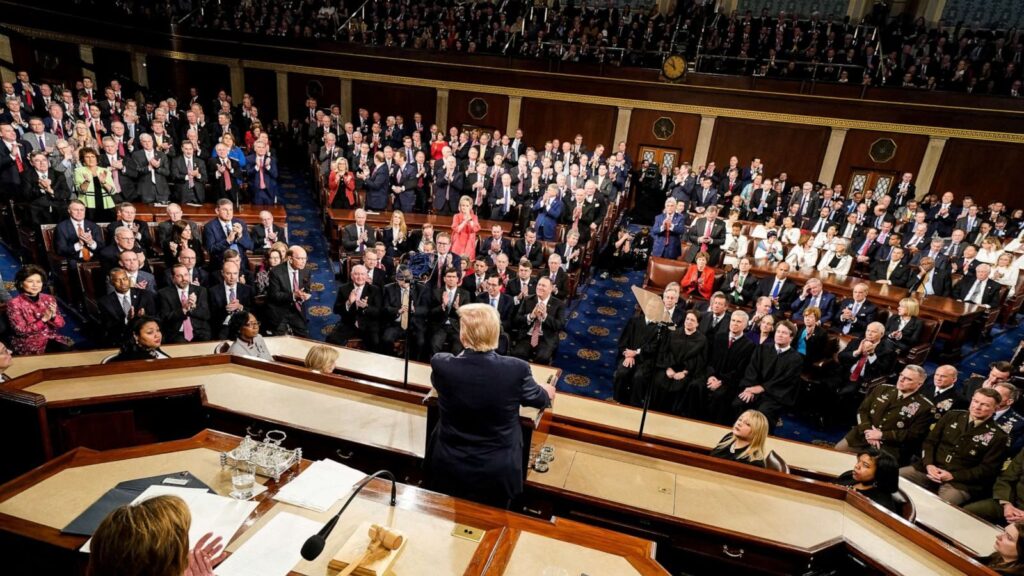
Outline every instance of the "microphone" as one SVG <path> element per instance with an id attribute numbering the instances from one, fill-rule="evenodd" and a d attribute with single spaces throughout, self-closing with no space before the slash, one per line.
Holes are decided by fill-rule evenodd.
<path id="1" fill-rule="evenodd" d="M 354 489 L 352 493 L 338 512 L 318 532 L 307 539 L 301 549 L 301 556 L 308 561 L 313 561 L 321 554 L 326 544 L 326 540 L 336 525 L 341 515 L 345 511 L 352 501 L 370 481 L 378 477 L 384 477 L 391 480 L 391 491 L 390 506 L 394 507 L 396 503 L 396 481 L 394 476 L 390 471 L 380 470 L 364 478 Z"/>

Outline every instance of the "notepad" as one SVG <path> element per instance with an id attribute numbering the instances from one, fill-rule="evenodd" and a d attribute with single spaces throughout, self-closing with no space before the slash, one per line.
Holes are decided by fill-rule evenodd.
<path id="1" fill-rule="evenodd" d="M 271 519 L 215 570 L 217 576 L 282 576 L 288 574 L 300 559 L 300 551 L 303 544 L 308 537 L 318 532 L 321 526 L 319 522 L 293 514 L 282 512 Z"/>
<path id="2" fill-rule="evenodd" d="M 191 516 L 191 524 L 189 532 L 189 549 L 193 548 L 206 533 L 213 533 L 214 537 L 221 537 L 224 544 L 228 543 L 240 527 L 257 506 L 257 502 L 236 500 L 210 493 L 203 489 L 182 488 L 163 485 L 153 485 L 148 488 L 133 501 L 133 505 L 157 496 L 172 495 L 182 498 L 188 506 Z M 80 549 L 84 552 L 89 552 L 91 539 Z"/>
<path id="3" fill-rule="evenodd" d="M 354 485 L 367 476 L 363 472 L 330 460 L 321 460 L 315 462 L 298 476 L 280 489 L 274 498 L 279 501 L 320 512 L 325 512 L 350 491 Z"/>

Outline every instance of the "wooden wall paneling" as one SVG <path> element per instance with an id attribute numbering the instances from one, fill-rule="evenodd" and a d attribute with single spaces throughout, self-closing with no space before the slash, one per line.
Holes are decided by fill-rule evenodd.
<path id="1" fill-rule="evenodd" d="M 223 65 L 190 61 L 171 59 L 150 55 L 147 60 L 149 87 L 156 100 L 173 97 L 186 102 L 190 87 L 196 87 L 200 96 L 200 102 L 208 109 L 220 90 L 230 90 L 230 79 L 229 68 Z"/>
<path id="2" fill-rule="evenodd" d="M 450 90 L 449 94 L 448 115 L 448 126 L 441 128 L 446 131 L 448 127 L 455 126 L 471 125 L 500 130 L 504 134 L 507 126 L 509 102 L 508 96 L 495 94 Z M 482 98 L 487 104 L 487 113 L 483 118 L 477 119 L 470 114 L 470 102 L 477 98 Z M 527 142 L 533 145 L 535 141 L 527 135 Z"/>
<path id="3" fill-rule="evenodd" d="M 253 95 L 255 99 L 254 103 L 258 110 L 259 116 L 265 123 L 277 116 L 277 86 L 276 73 L 271 70 L 247 68 L 244 71 L 244 91 Z"/>
<path id="4" fill-rule="evenodd" d="M 682 162 L 692 162 L 701 120 L 701 116 L 692 114 L 670 113 L 654 110 L 634 108 L 631 113 L 629 130 L 627 138 L 627 149 L 631 158 L 635 159 L 639 157 L 639 147 L 645 145 L 677 149 L 681 150 L 678 164 Z M 667 117 L 671 119 L 675 126 L 674 132 L 668 139 L 662 140 L 656 137 L 653 130 L 654 123 L 663 117 Z"/>
<path id="5" fill-rule="evenodd" d="M 305 100 L 311 96 L 316 98 L 318 107 L 325 108 L 340 103 L 341 95 L 341 80 L 337 77 L 303 74 L 288 72 L 288 104 L 293 117 L 305 117 Z M 276 105 L 271 114 L 276 116 Z"/>
<path id="6" fill-rule="evenodd" d="M 102 48 L 93 48 L 93 69 L 95 69 L 98 86 L 102 88 L 108 85 L 110 81 L 115 79 L 120 80 L 124 88 L 126 81 L 131 81 L 131 73 L 132 67 L 131 54 L 126 50 L 118 50 Z"/>
<path id="7" fill-rule="evenodd" d="M 414 112 L 418 112 L 422 115 L 424 124 L 429 125 L 435 121 L 436 105 L 436 91 L 432 88 L 426 88 L 404 85 L 379 83 L 354 80 L 352 86 L 351 117 L 355 119 L 359 108 L 365 108 L 371 113 L 371 119 L 374 111 L 378 111 L 385 120 L 388 115 L 402 115 L 406 124 L 411 126 Z"/>
<path id="8" fill-rule="evenodd" d="M 12 55 L 15 72 L 19 70 L 28 70 L 32 82 L 65 85 L 70 81 L 80 79 L 82 75 L 79 48 L 77 44 L 30 38 L 15 34 L 10 36 Z M 73 82 L 70 87 L 74 89 Z"/>
<path id="9" fill-rule="evenodd" d="M 920 167 L 929 140 L 928 136 L 887 132 L 860 130 L 849 130 L 846 136 L 833 183 L 841 184 L 848 189 L 853 168 L 861 168 L 900 172 L 911 172 L 916 175 Z M 882 138 L 889 138 L 896 143 L 896 152 L 892 159 L 883 163 L 873 161 L 868 153 L 873 143 Z"/>
<path id="10" fill-rule="evenodd" d="M 991 143 L 960 139 L 951 139 L 946 142 L 932 186 L 931 192 L 941 193 L 952 190 L 958 199 L 970 194 L 977 203 L 983 206 L 995 200 L 1006 201 L 1010 209 L 1022 207 L 1020 192 L 1013 174 L 1019 167 L 1024 154 L 1024 145 L 1001 143 Z"/>
<path id="11" fill-rule="evenodd" d="M 617 111 L 616 107 L 608 106 L 525 98 L 522 101 L 520 121 L 527 142 L 542 150 L 545 141 L 556 138 L 562 141 L 568 139 L 572 141 L 576 134 L 582 134 L 584 145 L 591 150 L 598 144 L 603 144 L 608 151 L 612 149 Z"/>
<path id="12" fill-rule="evenodd" d="M 741 167 L 749 165 L 751 159 L 756 156 L 761 158 L 767 174 L 773 177 L 780 172 L 786 172 L 790 183 L 799 183 L 805 181 L 816 181 L 827 146 L 830 130 L 826 127 L 776 123 L 718 117 L 716 121 L 710 147 L 708 161 L 714 161 L 719 171 L 727 166 L 730 156 L 737 156 Z"/>

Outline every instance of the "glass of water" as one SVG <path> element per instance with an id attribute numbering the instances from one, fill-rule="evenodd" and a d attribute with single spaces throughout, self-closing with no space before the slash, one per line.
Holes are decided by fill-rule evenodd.
<path id="1" fill-rule="evenodd" d="M 255 465 L 249 462 L 238 462 L 232 469 L 231 475 L 232 487 L 231 497 L 240 500 L 247 500 L 253 497 L 254 493 L 255 477 Z"/>

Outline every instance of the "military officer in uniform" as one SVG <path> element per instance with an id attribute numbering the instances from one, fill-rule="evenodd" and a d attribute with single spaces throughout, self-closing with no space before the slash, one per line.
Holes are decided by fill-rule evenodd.
<path id="1" fill-rule="evenodd" d="M 1010 437 L 1010 455 L 1016 455 L 1024 446 L 1024 417 L 1012 407 L 1019 397 L 1019 388 L 1008 382 L 997 382 L 991 387 L 1000 394 L 1001 401 L 992 417 L 996 424 Z"/>
<path id="2" fill-rule="evenodd" d="M 878 385 L 870 392 L 860 405 L 857 416 L 857 423 L 835 447 L 837 450 L 854 453 L 859 453 L 874 447 L 891 454 L 900 463 L 908 463 L 912 455 L 918 451 L 933 421 L 932 413 L 934 406 L 924 393 L 922 386 L 926 378 L 926 371 L 918 365 L 908 365 L 902 371 L 895 386 L 891 385 Z"/>
<path id="3" fill-rule="evenodd" d="M 917 484 L 937 492 L 939 497 L 951 504 L 958 506 L 982 495 L 989 489 L 1000 470 L 1008 445 L 1008 435 L 996 424 L 992 418 L 1001 399 L 997 391 L 986 387 L 976 391 L 972 397 L 967 411 L 954 410 L 946 414 L 932 429 L 923 444 L 922 459 L 912 465 L 900 468 L 900 475 Z"/>
<path id="4" fill-rule="evenodd" d="M 957 385 L 958 373 L 956 367 L 947 364 L 938 367 L 933 375 L 931 383 L 924 385 L 923 390 L 925 396 L 931 400 L 935 407 L 934 418 L 936 422 L 949 411 L 955 408 L 959 409 L 963 408 L 960 399 L 960 391 Z"/>
<path id="5" fill-rule="evenodd" d="M 993 488 L 992 497 L 973 502 L 965 506 L 965 510 L 993 523 L 999 525 L 1006 525 L 1013 522 L 1024 521 L 1024 450 L 1015 456 L 1008 466 L 999 475 Z"/>

